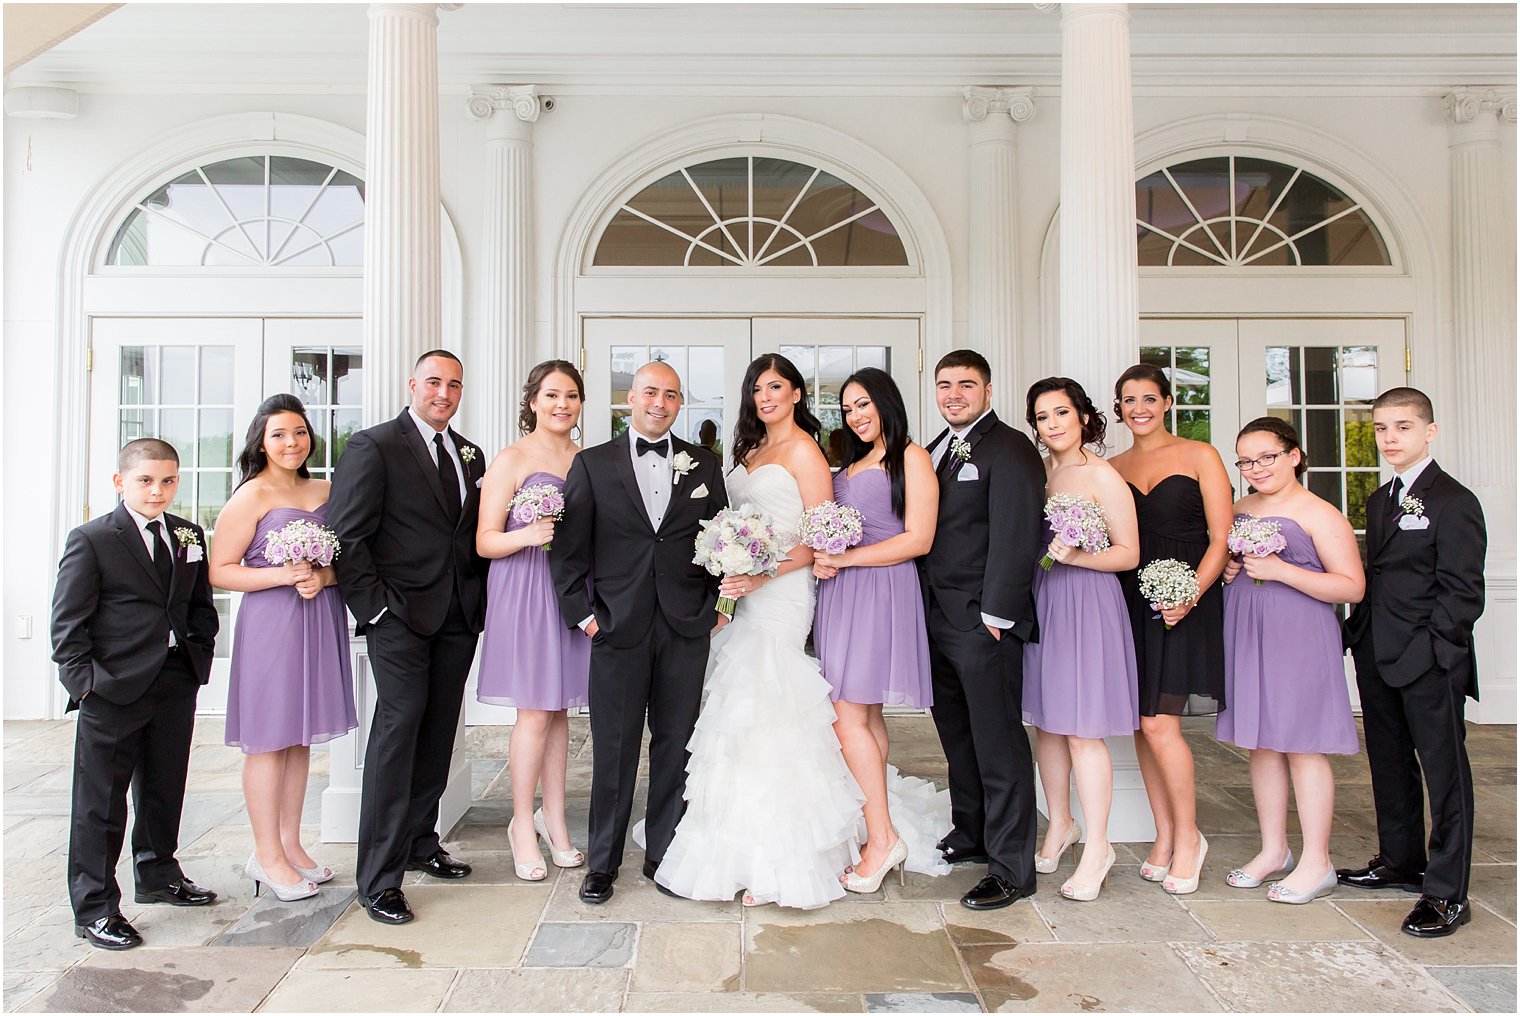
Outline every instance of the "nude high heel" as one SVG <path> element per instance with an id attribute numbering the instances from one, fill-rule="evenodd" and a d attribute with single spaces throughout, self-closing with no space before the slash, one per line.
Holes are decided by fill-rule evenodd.
<path id="1" fill-rule="evenodd" d="M 306 879 L 290 884 L 279 884 L 270 880 L 255 855 L 251 855 L 245 867 L 245 872 L 255 883 L 255 897 L 259 895 L 261 887 L 268 886 L 280 901 L 289 902 L 309 898 L 318 894 L 319 889 L 315 883 Z"/>
<path id="2" fill-rule="evenodd" d="M 1037 872 L 1043 874 L 1053 873 L 1058 869 L 1060 861 L 1065 852 L 1080 841 L 1083 832 L 1073 818 L 1067 834 L 1054 858 L 1048 858 L 1038 853 L 1034 856 L 1034 865 Z"/>
<path id="3" fill-rule="evenodd" d="M 515 873 L 518 878 L 525 881 L 535 882 L 545 880 L 547 876 L 547 869 L 541 857 L 536 864 L 525 864 L 516 862 L 515 851 L 512 845 L 512 832 L 515 821 L 515 817 L 509 821 L 507 832 L 509 852 L 512 856 Z"/>
<path id="4" fill-rule="evenodd" d="M 535 811 L 533 819 L 535 830 L 548 846 L 551 859 L 556 866 L 562 868 L 575 868 L 584 864 L 584 855 L 572 844 L 568 850 L 561 851 L 556 848 L 549 833 L 543 816 L 543 812 L 541 808 Z"/>
<path id="5" fill-rule="evenodd" d="M 1116 860 L 1116 855 L 1111 843 L 1107 852 L 1106 861 L 1097 885 L 1081 885 L 1069 880 L 1062 885 L 1061 892 L 1065 898 L 1081 902 L 1089 902 L 1097 899 L 1110 871 Z"/>
<path id="6" fill-rule="evenodd" d="M 1197 890 L 1204 863 L 1208 850 L 1208 842 L 1201 832 L 1199 838 L 1199 855 L 1194 876 L 1188 879 L 1169 877 L 1163 882 L 1163 888 L 1168 894 L 1179 895 L 1191 894 Z"/>
<path id="7" fill-rule="evenodd" d="M 843 885 L 847 891 L 857 893 L 872 893 L 878 891 L 886 874 L 895 868 L 898 872 L 900 885 L 905 885 L 905 874 L 904 863 L 908 856 L 909 850 L 904 840 L 899 837 L 889 851 L 886 858 L 873 876 L 865 877 L 853 871 L 846 873 Z"/>

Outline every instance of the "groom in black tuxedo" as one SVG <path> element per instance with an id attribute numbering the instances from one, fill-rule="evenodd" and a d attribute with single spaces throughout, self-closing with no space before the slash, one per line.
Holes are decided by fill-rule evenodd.
<path id="1" fill-rule="evenodd" d="M 131 441 L 120 452 L 114 484 L 123 501 L 112 513 L 79 526 L 69 534 L 55 586 L 50 636 L 71 710 L 78 709 L 67 880 L 77 935 L 99 948 L 118 950 L 140 945 L 143 939 L 121 913 L 115 870 L 125 834 L 127 791 L 130 783 L 135 809 L 132 843 L 136 902 L 194 906 L 210 904 L 217 896 L 186 878 L 175 856 L 187 776 L 197 693 L 209 678 L 219 624 L 208 576 L 205 532 L 189 520 L 167 513 L 180 481 L 178 455 L 169 443 L 151 438 Z"/>
<path id="2" fill-rule="evenodd" d="M 1021 719 L 1024 644 L 1038 638 L 1031 585 L 1040 547 L 1045 474 L 1041 459 L 1029 439 L 1000 421 L 991 409 L 990 364 L 974 350 L 955 350 L 942 358 L 935 370 L 936 403 L 949 426 L 928 446 L 940 483 L 938 527 L 930 552 L 921 559 L 934 696 L 932 713 L 948 761 L 953 827 L 940 845 L 947 862 L 988 862 L 988 874 L 960 900 L 969 909 L 998 909 L 1034 893 L 1036 820 L 1033 760 Z"/>
<path id="3" fill-rule="evenodd" d="M 651 880 L 683 814 L 688 744 L 698 715 L 711 633 L 727 622 L 715 609 L 719 580 L 692 562 L 699 525 L 728 505 L 719 460 L 712 452 L 669 435 L 683 402 L 679 376 L 665 363 L 653 362 L 637 371 L 630 390 L 630 429 L 620 437 L 576 455 L 566 480 L 564 517 L 557 527 L 550 562 L 564 620 L 592 639 L 589 698 L 593 744 L 593 765 L 587 873 L 580 891 L 582 901 L 599 905 L 611 898 L 623 854 L 635 786 L 646 712 L 651 735 L 644 874 Z"/>
<path id="4" fill-rule="evenodd" d="M 437 831 L 438 803 L 445 787 L 466 681 L 484 620 L 483 561 L 474 551 L 480 483 L 486 466 L 481 450 L 448 427 L 463 394 L 462 363 L 451 352 L 433 349 L 420 357 L 408 382 L 412 403 L 396 419 L 354 433 L 335 469 L 328 509 L 329 524 L 342 543 L 335 570 L 345 601 L 365 636 L 378 699 L 368 738 L 362 788 L 357 880 L 361 901 L 375 921 L 404 924 L 414 916 L 400 887 L 405 869 L 419 870 L 439 879 L 464 878 L 472 869 L 443 851 Z"/>
<path id="5" fill-rule="evenodd" d="M 1355 660 L 1378 826 L 1379 852 L 1364 868 L 1338 870 L 1340 883 L 1368 889 L 1396 888 L 1422 895 L 1403 923 L 1402 930 L 1417 937 L 1444 937 L 1471 920 L 1468 892 L 1474 821 L 1473 782 L 1465 745 L 1464 701 L 1478 695 L 1472 628 L 1484 609 L 1485 522 L 1478 499 L 1430 458 L 1428 447 L 1438 433 L 1429 397 L 1413 388 L 1394 388 L 1373 402 L 1373 426 L 1380 453 L 1395 468 L 1395 478 L 1369 495 L 1366 511 L 1367 591 L 1346 620 L 1345 637 Z M 1422 773 L 1432 817 L 1427 856 L 1423 818 Z"/>

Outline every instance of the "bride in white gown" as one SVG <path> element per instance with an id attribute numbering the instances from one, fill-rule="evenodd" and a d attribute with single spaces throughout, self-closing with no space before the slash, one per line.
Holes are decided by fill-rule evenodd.
<path id="1" fill-rule="evenodd" d="M 833 728 L 836 718 L 829 685 L 804 647 L 815 614 L 811 552 L 803 548 L 772 577 L 725 577 L 721 592 L 739 599 L 734 620 L 712 637 L 701 711 L 689 748 L 687 810 L 657 870 L 656 881 L 681 897 L 726 901 L 743 891 L 745 905 L 770 903 L 799 908 L 817 908 L 845 895 L 840 875 L 859 859 L 864 796 L 846 764 Z M 753 412 L 742 413 L 733 448 L 738 465 L 726 478 L 730 505 L 748 504 L 772 516 L 783 548 L 794 546 L 803 509 L 833 496 L 829 469 L 814 436 L 817 424 L 808 409 L 799 373 L 785 358 L 771 353 L 751 364 L 744 384 Z"/>

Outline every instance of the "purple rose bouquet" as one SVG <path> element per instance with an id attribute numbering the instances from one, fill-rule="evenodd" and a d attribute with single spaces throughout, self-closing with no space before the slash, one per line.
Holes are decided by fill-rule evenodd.
<path id="1" fill-rule="evenodd" d="M 1106 521 L 1101 506 L 1089 499 L 1071 494 L 1054 494 L 1045 502 L 1044 517 L 1050 522 L 1056 538 L 1069 547 L 1081 549 L 1096 554 L 1108 549 L 1110 545 Z M 1038 563 L 1048 572 L 1055 560 L 1047 553 Z"/>
<path id="2" fill-rule="evenodd" d="M 807 547 L 833 555 L 840 554 L 859 543 L 863 536 L 863 516 L 856 508 L 843 506 L 832 500 L 826 500 L 803 512 L 799 530 L 800 542 Z"/>
<path id="3" fill-rule="evenodd" d="M 713 575 L 774 575 L 781 561 L 781 550 L 771 517 L 746 503 L 736 508 L 725 508 L 711 519 L 703 521 L 695 542 L 695 555 L 692 560 Z M 717 604 L 718 611 L 732 616 L 737 603 L 730 597 L 720 597 Z"/>
<path id="4" fill-rule="evenodd" d="M 1227 546 L 1232 554 L 1264 557 L 1286 549 L 1286 539 L 1280 531 L 1279 523 L 1251 515 L 1239 515 L 1235 520 L 1227 540 Z M 1255 585 L 1263 585 L 1262 580 L 1256 578 Z"/>
<path id="5" fill-rule="evenodd" d="M 542 483 L 521 487 L 512 498 L 509 508 L 511 518 L 523 526 L 545 519 L 556 521 L 562 519 L 565 505 L 562 492 L 552 484 Z M 542 550 L 549 551 L 552 547 L 552 541 L 542 545 Z"/>
<path id="6" fill-rule="evenodd" d="M 339 540 L 331 530 L 319 523 L 307 520 L 295 520 L 267 535 L 264 555 L 266 560 L 275 565 L 283 565 L 289 563 L 309 562 L 313 567 L 325 567 L 331 565 L 341 548 Z"/>

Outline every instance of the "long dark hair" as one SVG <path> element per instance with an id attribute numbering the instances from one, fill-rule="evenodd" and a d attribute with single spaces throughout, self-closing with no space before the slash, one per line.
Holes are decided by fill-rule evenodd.
<path id="1" fill-rule="evenodd" d="M 860 387 L 877 409 L 885 450 L 882 466 L 890 479 L 892 512 L 901 520 L 905 518 L 905 450 L 910 440 L 909 423 L 904 400 L 898 387 L 888 373 L 876 367 L 864 367 L 849 376 L 840 388 L 840 403 L 844 408 L 844 391 L 852 384 Z M 841 466 L 845 468 L 864 457 L 873 446 L 864 442 L 850 426 L 841 427 L 846 443 Z"/>
<path id="2" fill-rule="evenodd" d="M 267 454 L 264 449 L 264 438 L 268 420 L 274 415 L 282 413 L 292 413 L 300 416 L 308 432 L 309 439 L 315 442 L 315 435 L 303 403 L 295 396 L 285 392 L 268 397 L 260 404 L 248 429 L 245 444 L 237 459 L 239 475 L 238 487 L 263 472 L 268 466 Z M 296 470 L 301 478 L 310 478 L 309 470 L 304 462 Z"/>
<path id="3" fill-rule="evenodd" d="M 535 431 L 537 424 L 536 412 L 531 408 L 531 403 L 538 395 L 547 377 L 554 373 L 562 373 L 573 381 L 584 411 L 584 383 L 581 374 L 573 364 L 561 359 L 552 359 L 538 364 L 531 369 L 523 385 L 518 424 L 520 432 L 525 435 Z"/>
<path id="4" fill-rule="evenodd" d="M 1065 394 L 1079 415 L 1088 418 L 1082 423 L 1081 440 L 1082 446 L 1090 446 L 1101 454 L 1107 425 L 1104 414 L 1096 407 L 1080 384 L 1071 378 L 1061 377 L 1050 377 L 1036 382 L 1029 388 L 1026 398 L 1026 421 L 1033 431 L 1038 442 L 1038 427 L 1036 421 L 1035 405 L 1038 398 L 1045 394 L 1060 392 Z"/>
<path id="5" fill-rule="evenodd" d="M 793 418 L 797 425 L 811 436 L 816 444 L 819 440 L 822 428 L 820 422 L 810 409 L 807 385 L 801 374 L 791 361 L 778 353 L 766 353 L 755 359 L 747 367 L 741 387 L 741 393 L 732 449 L 732 461 L 735 466 L 743 465 L 749 454 L 761 444 L 766 434 L 765 425 L 760 421 L 754 404 L 753 391 L 761 375 L 772 369 L 802 394 L 794 408 Z"/>

